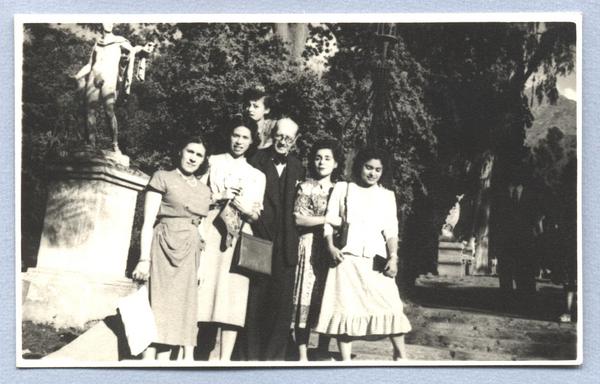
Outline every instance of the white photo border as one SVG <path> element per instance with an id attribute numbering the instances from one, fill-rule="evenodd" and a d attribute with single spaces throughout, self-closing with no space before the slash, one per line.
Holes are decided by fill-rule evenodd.
<path id="1" fill-rule="evenodd" d="M 348 22 L 380 21 L 409 22 L 466 22 L 519 21 L 563 21 L 577 23 L 577 120 L 578 193 L 578 276 L 582 277 L 582 201 L 582 148 L 582 109 L 583 103 L 582 72 L 582 17 L 580 13 L 501 13 L 445 14 L 437 13 L 416 14 L 412 13 L 320 14 L 240 14 L 167 15 L 154 14 L 132 15 L 93 14 L 76 15 L 72 14 L 34 15 L 16 15 L 14 19 L 15 45 L 15 74 L 14 78 L 15 94 L 14 166 L 15 226 L 14 240 L 16 266 L 15 271 L 15 280 L 17 313 L 16 322 L 17 335 L 20 335 L 20 242 L 20 195 L 21 109 L 16 107 L 21 99 L 21 91 L 20 87 L 22 54 L 22 33 L 19 41 L 18 30 L 22 31 L 23 24 L 33 22 L 97 22 L 105 18 L 115 22 L 210 22 L 226 21 L 231 22 L 262 22 L 283 21 L 292 22 L 325 21 Z M 496 366 L 567 365 L 579 364 L 583 361 L 582 312 L 584 305 L 579 305 L 579 320 L 577 328 L 577 359 L 564 361 L 486 362 L 457 362 L 445 361 L 409 362 L 411 366 Z M 125 364 L 86 364 L 67 362 L 62 363 L 53 360 L 48 364 L 28 365 L 32 360 L 24 360 L 17 357 L 18 366 L 23 367 L 142 367 L 181 367 L 186 365 L 178 363 L 163 365 L 141 363 Z M 210 367 L 299 367 L 304 365 L 291 362 L 245 363 L 240 361 L 230 365 L 193 363 L 193 367 L 203 366 Z M 336 362 L 334 367 L 345 366 L 357 367 L 362 366 L 397 366 L 390 362 L 363 361 L 348 364 Z M 583 284 L 579 284 L 578 291 L 580 302 L 583 303 Z M 310 367 L 333 365 L 330 363 L 310 362 Z M 16 351 L 20 351 L 20 337 L 18 337 Z"/>

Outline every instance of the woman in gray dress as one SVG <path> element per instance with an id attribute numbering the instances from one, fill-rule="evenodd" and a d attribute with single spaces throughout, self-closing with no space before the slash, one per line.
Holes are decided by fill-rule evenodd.
<path id="1" fill-rule="evenodd" d="M 193 359 L 193 351 L 197 338 L 196 308 L 197 304 L 197 272 L 200 254 L 203 248 L 203 241 L 197 228 L 202 219 L 208 214 L 211 196 L 210 190 L 197 175 L 206 172 L 207 166 L 205 141 L 200 137 L 186 139 L 179 153 L 180 157 L 178 166 L 172 171 L 156 171 L 151 179 L 145 196 L 144 221 L 141 233 L 141 250 L 140 259 L 133 273 L 133 278 L 139 280 L 149 280 L 150 302 L 157 328 L 158 336 L 154 343 L 144 352 L 144 359 L 169 359 L 171 353 L 178 352 L 183 348 L 183 358 L 187 360 Z"/>

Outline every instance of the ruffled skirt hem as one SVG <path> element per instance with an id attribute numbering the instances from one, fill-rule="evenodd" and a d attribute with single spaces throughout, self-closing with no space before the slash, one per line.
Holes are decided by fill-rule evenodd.
<path id="1" fill-rule="evenodd" d="M 408 333 L 412 328 L 408 319 L 404 313 L 392 313 L 373 315 L 349 315 L 341 313 L 334 313 L 328 320 L 320 319 L 319 323 L 315 329 L 316 332 L 329 335 L 346 335 L 355 337 L 366 336 L 385 336 Z"/>

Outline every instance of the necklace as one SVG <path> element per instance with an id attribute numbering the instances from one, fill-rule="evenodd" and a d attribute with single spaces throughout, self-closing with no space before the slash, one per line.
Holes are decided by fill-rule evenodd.
<path id="1" fill-rule="evenodd" d="M 185 180 L 187 184 L 193 187 L 197 186 L 197 179 L 194 175 L 186 176 L 183 174 L 179 168 L 177 168 L 177 171 L 180 176 Z"/>

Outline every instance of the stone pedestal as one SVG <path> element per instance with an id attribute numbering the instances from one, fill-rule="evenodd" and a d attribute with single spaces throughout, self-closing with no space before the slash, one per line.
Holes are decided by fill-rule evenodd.
<path id="1" fill-rule="evenodd" d="M 464 245 L 460 242 L 446 241 L 440 240 L 438 247 L 438 274 L 441 276 L 445 276 L 464 277 L 467 273 L 467 260 L 463 253 Z"/>
<path id="2" fill-rule="evenodd" d="M 132 170 L 118 162 L 102 156 L 86 158 L 80 157 L 49 167 L 49 187 L 44 224 L 36 268 L 29 269 L 22 278 L 28 287 L 23 307 L 23 320 L 50 323 L 58 327 L 68 326 L 83 327 L 88 321 L 101 319 L 115 312 L 117 299 L 133 291 L 137 285 L 124 277 L 138 192 L 144 189 L 149 180 L 148 175 Z"/>

